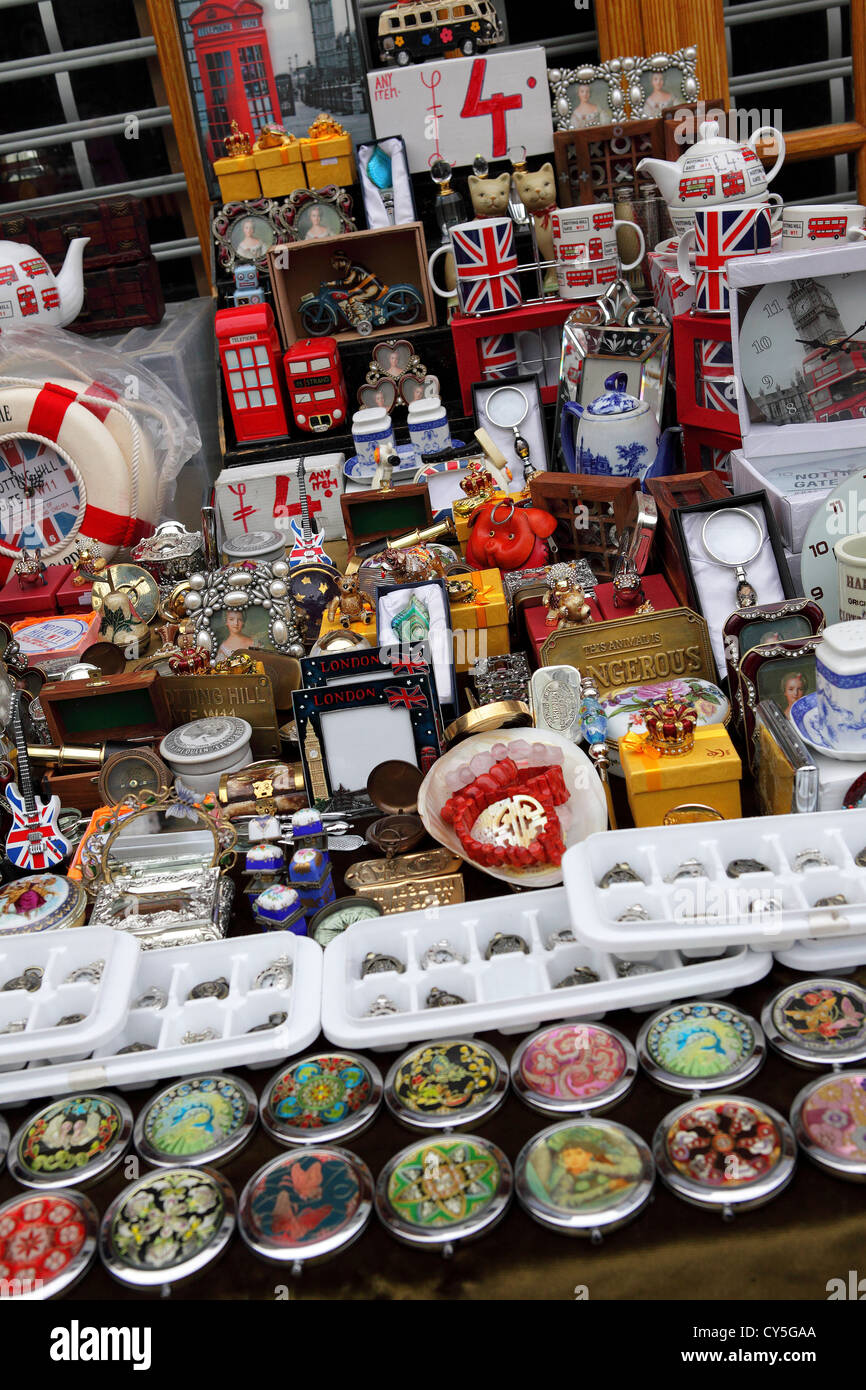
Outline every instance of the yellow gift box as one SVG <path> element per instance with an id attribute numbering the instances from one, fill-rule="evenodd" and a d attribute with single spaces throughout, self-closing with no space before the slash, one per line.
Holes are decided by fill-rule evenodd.
<path id="1" fill-rule="evenodd" d="M 368 621 L 364 623 L 356 622 L 351 624 L 349 630 L 366 638 L 372 646 L 376 647 L 376 626 L 375 613 L 367 614 Z M 326 612 L 322 617 L 318 636 L 319 641 L 330 632 L 347 630 L 338 617 L 333 620 L 329 620 Z"/>
<path id="2" fill-rule="evenodd" d="M 224 202 L 253 200 L 259 198 L 262 193 L 254 155 L 225 156 L 214 161 L 213 168 L 219 182 L 221 195 Z"/>
<path id="3" fill-rule="evenodd" d="M 279 146 L 256 150 L 253 156 L 261 187 L 262 194 L 267 197 L 275 197 L 286 196 L 297 190 L 307 186 L 303 160 L 301 142 L 296 140 Z"/>
<path id="4" fill-rule="evenodd" d="M 459 576 L 460 580 L 470 580 L 473 587 L 473 594 L 464 599 L 450 601 L 450 611 L 456 671 L 467 671 L 477 658 L 490 655 L 501 655 L 510 652 L 510 638 L 508 624 L 508 612 L 501 572 L 496 567 Z"/>
<path id="5" fill-rule="evenodd" d="M 680 756 L 661 755 L 644 735 L 626 734 L 619 742 L 620 759 L 626 782 L 629 804 L 636 827 L 662 825 L 665 813 L 679 805 L 695 803 L 713 808 L 727 820 L 741 817 L 740 781 L 742 770 L 741 761 L 725 729 L 717 725 L 696 727 L 694 745 L 691 751 Z"/>
<path id="6" fill-rule="evenodd" d="M 305 167 L 307 183 L 310 188 L 322 188 L 330 185 L 347 186 L 355 182 L 356 175 L 353 142 L 348 134 L 315 139 L 303 136 L 299 142 Z"/>

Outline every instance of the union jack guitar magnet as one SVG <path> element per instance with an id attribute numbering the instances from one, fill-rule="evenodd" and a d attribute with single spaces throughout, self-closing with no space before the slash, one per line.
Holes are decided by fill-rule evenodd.
<path id="1" fill-rule="evenodd" d="M 6 856 L 15 867 L 27 871 L 43 871 L 52 869 L 64 859 L 70 850 L 70 844 L 60 833 L 56 825 L 61 803 L 55 794 L 47 803 L 34 795 L 30 766 L 22 721 L 19 691 L 12 696 L 12 724 L 18 758 L 18 775 L 20 783 L 10 783 L 4 792 L 14 821 L 6 840 Z"/>

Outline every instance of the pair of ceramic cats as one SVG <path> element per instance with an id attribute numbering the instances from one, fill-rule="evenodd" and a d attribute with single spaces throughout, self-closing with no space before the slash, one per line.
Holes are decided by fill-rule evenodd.
<path id="1" fill-rule="evenodd" d="M 533 172 L 515 168 L 513 177 L 517 193 L 528 212 L 533 216 L 539 256 L 544 261 L 554 260 L 552 229 L 550 223 L 550 215 L 556 204 L 556 187 L 554 169 L 549 161 Z M 507 215 L 512 174 L 506 171 L 495 178 L 483 177 L 471 174 L 468 181 L 471 200 L 475 217 L 482 219 Z M 555 272 L 548 272 L 548 277 L 555 279 Z"/>

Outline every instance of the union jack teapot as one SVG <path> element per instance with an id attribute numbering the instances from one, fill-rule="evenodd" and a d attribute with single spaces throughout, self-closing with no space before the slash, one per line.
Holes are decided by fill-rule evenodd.
<path id="1" fill-rule="evenodd" d="M 560 427 L 562 450 L 569 470 L 577 473 L 643 478 L 656 459 L 660 440 L 659 423 L 650 404 L 627 393 L 626 373 L 618 372 L 605 378 L 605 392 L 587 406 L 571 401 L 563 401 Z"/>
<path id="2" fill-rule="evenodd" d="M 44 257 L 31 247 L 14 241 L 0 241 L 0 328 L 14 321 L 64 327 L 75 319 L 81 310 L 84 300 L 83 255 L 90 238 L 74 238 L 70 243 L 62 268 L 56 278 Z"/>

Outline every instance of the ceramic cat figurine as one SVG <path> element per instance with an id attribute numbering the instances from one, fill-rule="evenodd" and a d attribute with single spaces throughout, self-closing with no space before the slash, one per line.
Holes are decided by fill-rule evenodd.
<path id="1" fill-rule="evenodd" d="M 508 215 L 508 204 L 511 182 L 511 174 L 506 172 L 496 177 L 480 177 L 474 174 L 469 174 L 468 183 L 475 218 L 482 219 Z"/>
<path id="2" fill-rule="evenodd" d="M 553 261 L 554 255 L 551 215 L 556 208 L 556 186 L 554 168 L 550 162 L 546 162 L 539 170 L 534 172 L 516 167 L 514 173 L 515 188 L 523 204 L 533 217 L 537 245 L 540 259 L 544 261 Z M 545 290 L 557 287 L 555 267 L 551 267 L 545 274 L 544 285 Z"/>

